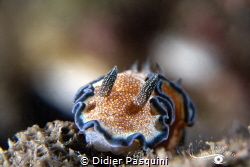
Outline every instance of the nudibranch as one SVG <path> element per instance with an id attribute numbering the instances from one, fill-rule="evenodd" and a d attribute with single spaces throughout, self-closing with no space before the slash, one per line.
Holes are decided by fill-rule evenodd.
<path id="1" fill-rule="evenodd" d="M 166 150 L 171 150 L 179 143 L 182 136 L 184 127 L 193 125 L 196 113 L 194 104 L 188 95 L 178 83 L 169 81 L 163 74 L 147 73 L 130 70 L 118 73 L 116 65 L 108 74 L 99 78 L 80 88 L 74 98 L 74 104 L 72 112 L 75 116 L 75 125 L 79 128 L 80 132 L 85 134 L 85 140 L 93 145 L 96 150 L 105 152 L 109 151 L 117 155 L 135 151 L 141 149 L 145 150 L 149 148 L 165 147 Z"/>

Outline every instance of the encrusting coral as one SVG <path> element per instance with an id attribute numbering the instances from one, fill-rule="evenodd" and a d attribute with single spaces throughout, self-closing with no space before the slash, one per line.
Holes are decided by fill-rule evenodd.
<path id="1" fill-rule="evenodd" d="M 65 166 L 80 165 L 80 157 L 77 152 L 79 150 L 84 150 L 86 147 L 85 143 L 78 141 L 77 136 L 77 129 L 72 122 L 55 121 L 51 123 L 48 123 L 43 129 L 36 125 L 29 127 L 26 131 L 20 132 L 16 134 L 17 141 L 8 140 L 9 148 L 7 151 L 1 151 L 0 158 L 0 165 L 9 166 L 59 166 L 63 165 Z"/>
<path id="2" fill-rule="evenodd" d="M 64 121 L 60 121 L 48 122 L 45 127 L 41 128 L 36 125 L 30 127 L 26 130 L 16 134 L 16 141 L 9 140 L 9 150 L 3 150 L 0 147 L 0 166 L 55 166 L 81 166 L 81 160 L 83 156 L 89 158 L 94 157 L 99 157 L 126 158 L 120 156 L 114 155 L 109 152 L 100 152 L 94 149 L 91 145 L 91 143 L 86 144 L 81 133 L 80 135 L 77 127 L 76 128 L 73 122 Z M 226 159 L 223 166 L 250 166 L 250 139 L 249 131 L 243 126 L 238 126 L 229 136 L 217 142 L 206 142 L 211 146 L 204 150 L 196 150 L 196 156 L 214 153 L 219 153 L 224 155 Z M 185 150 L 178 154 L 171 153 L 159 150 L 154 153 L 152 150 L 140 151 L 138 153 L 127 156 L 136 157 L 140 159 L 153 159 L 157 157 L 162 158 L 168 157 L 168 166 L 191 166 L 195 167 L 202 166 L 215 166 L 213 159 L 196 159 L 192 158 L 189 151 Z M 116 165 L 111 163 L 106 166 L 124 166 L 124 163 Z"/>

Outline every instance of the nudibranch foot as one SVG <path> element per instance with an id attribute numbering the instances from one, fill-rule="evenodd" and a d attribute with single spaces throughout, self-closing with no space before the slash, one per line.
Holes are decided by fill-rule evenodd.
<path id="1" fill-rule="evenodd" d="M 129 70 L 119 73 L 116 66 L 106 75 L 99 78 L 80 88 L 74 98 L 75 105 L 73 106 L 72 113 L 75 114 L 75 123 L 81 132 L 85 134 L 86 141 L 91 143 L 96 150 L 110 152 L 117 155 L 149 148 L 156 148 L 163 145 L 168 150 L 173 148 L 180 140 L 182 129 L 186 126 L 191 126 L 194 122 L 196 112 L 194 104 L 185 91 L 176 83 L 170 81 L 161 74 L 147 73 Z"/>

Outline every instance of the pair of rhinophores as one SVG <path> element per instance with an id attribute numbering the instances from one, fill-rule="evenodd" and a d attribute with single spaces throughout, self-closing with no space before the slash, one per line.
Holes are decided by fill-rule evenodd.
<path id="1" fill-rule="evenodd" d="M 169 81 L 163 74 L 153 73 L 151 72 L 147 73 L 143 71 L 139 72 L 134 67 L 134 70 L 129 70 L 119 73 L 116 66 L 109 71 L 107 75 L 100 77 L 79 89 L 74 98 L 74 104 L 72 112 L 75 116 L 75 125 L 79 128 L 80 132 L 85 134 L 85 140 L 93 145 L 96 150 L 105 152 L 109 151 L 117 155 L 130 153 L 141 149 L 145 150 L 149 147 L 155 149 L 163 146 L 167 150 L 173 150 L 174 147 L 179 144 L 183 134 L 184 127 L 193 125 L 196 113 L 194 104 L 188 95 L 178 83 Z"/>

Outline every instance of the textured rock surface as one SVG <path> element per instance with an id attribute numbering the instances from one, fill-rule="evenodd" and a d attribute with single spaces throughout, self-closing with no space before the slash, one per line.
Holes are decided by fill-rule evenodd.
<path id="1" fill-rule="evenodd" d="M 109 156 L 113 158 L 126 158 L 113 155 L 110 153 L 104 153 L 94 150 L 91 145 L 86 143 L 82 134 L 78 135 L 78 131 L 73 122 L 54 121 L 47 124 L 44 128 L 40 128 L 36 125 L 16 134 L 16 141 L 9 140 L 9 150 L 3 150 L 0 147 L 0 166 L 75 166 L 81 166 L 81 158 L 86 157 L 90 158 L 94 156 L 99 157 L 104 157 Z M 205 142 L 210 146 L 208 149 L 198 150 L 194 148 L 196 157 L 217 153 L 219 153 L 225 156 L 225 162 L 222 166 L 250 166 L 250 139 L 249 131 L 244 127 L 237 125 L 233 125 L 232 129 L 227 137 L 218 142 Z M 168 166 L 188 166 L 192 167 L 205 166 L 211 167 L 215 165 L 212 158 L 208 159 L 195 159 L 190 157 L 191 149 L 186 150 L 184 149 L 177 155 L 159 150 L 154 154 L 151 150 L 138 152 L 136 155 L 127 155 L 131 157 L 136 156 L 140 159 L 146 159 L 163 158 L 168 157 Z"/>
<path id="2" fill-rule="evenodd" d="M 0 158 L 0 164 L 6 166 L 42 166 L 62 166 L 60 165 L 68 166 L 73 165 L 77 166 L 80 165 L 80 154 L 77 150 L 83 150 L 86 148 L 86 144 L 84 142 L 80 143 L 77 138 L 77 129 L 72 122 L 55 121 L 47 124 L 45 128 L 40 128 L 36 125 L 29 128 L 26 131 L 20 132 L 16 134 L 17 141 L 8 141 L 9 145 L 9 149 L 6 151 L 1 151 Z"/>

